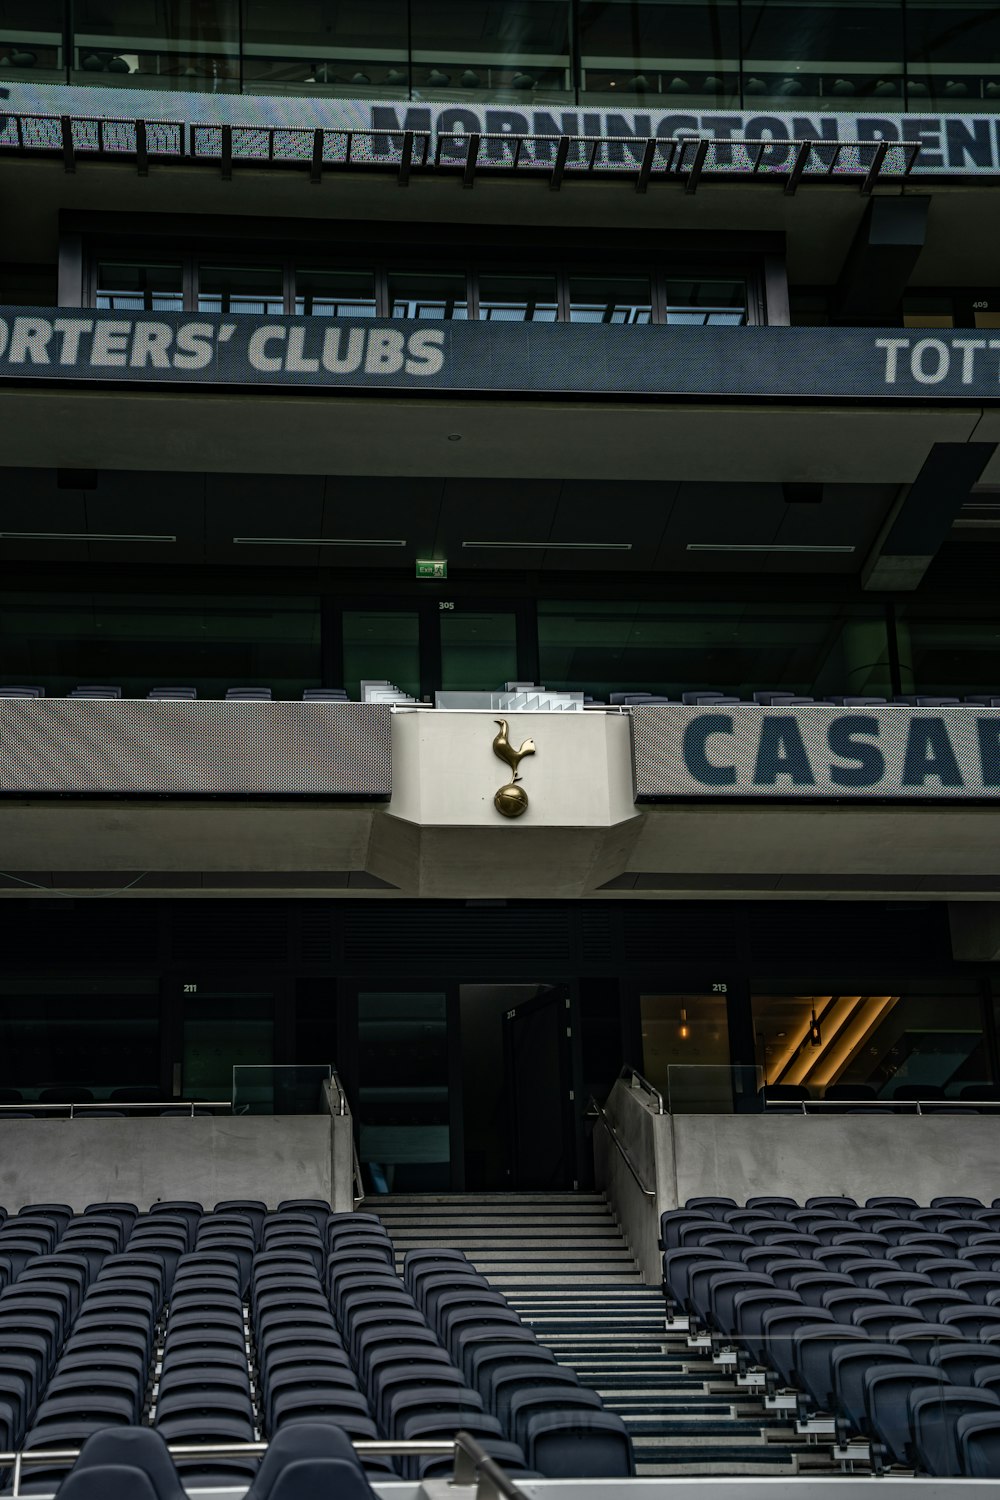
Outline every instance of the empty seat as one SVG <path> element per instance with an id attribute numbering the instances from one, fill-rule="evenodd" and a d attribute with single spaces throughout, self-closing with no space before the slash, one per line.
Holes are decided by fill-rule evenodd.
<path id="1" fill-rule="evenodd" d="M 631 1439 L 620 1417 L 609 1411 L 590 1411 L 580 1409 L 558 1413 L 538 1413 L 527 1419 L 524 1451 L 529 1466 L 548 1478 L 605 1478 L 630 1477 L 635 1474 L 635 1462 Z"/>
<path id="2" fill-rule="evenodd" d="M 974 1413 L 970 1412 L 959 1416 L 956 1423 L 956 1433 L 961 1473 L 968 1478 L 1000 1479 L 1000 1414 L 985 1410 Z"/>
<path id="3" fill-rule="evenodd" d="M 78 685 L 67 696 L 71 698 L 120 699 L 122 695 L 122 690 L 120 686 L 95 685 Z"/>
<path id="4" fill-rule="evenodd" d="M 148 700 L 161 701 L 188 701 L 197 699 L 197 689 L 193 687 L 174 686 L 176 687 L 153 687 L 147 694 Z"/>
<path id="5" fill-rule="evenodd" d="M 342 688 L 305 688 L 302 694 L 302 701 L 349 701 L 347 691 Z"/>
<path id="6" fill-rule="evenodd" d="M 958 1477 L 963 1471 L 956 1426 L 960 1418 L 975 1414 L 1000 1415 L 1000 1399 L 992 1392 L 970 1386 L 946 1386 L 938 1390 L 915 1390 L 908 1398 L 909 1415 L 913 1434 L 913 1452 L 920 1469 L 933 1477 Z"/>
<path id="7" fill-rule="evenodd" d="M 0 686 L 0 697 L 40 698 L 45 696 L 45 688 L 41 686 L 15 685 Z"/>
<path id="8" fill-rule="evenodd" d="M 271 688 L 253 687 L 231 687 L 225 690 L 225 701 L 269 701 L 273 698 Z"/>

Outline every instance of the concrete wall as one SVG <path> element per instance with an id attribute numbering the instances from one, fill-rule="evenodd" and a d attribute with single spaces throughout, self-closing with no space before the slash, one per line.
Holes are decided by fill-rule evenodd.
<path id="1" fill-rule="evenodd" d="M 988 1203 L 1000 1195 L 1000 1115 L 937 1116 L 701 1115 L 655 1116 L 643 1095 L 619 1081 L 605 1108 L 643 1183 L 654 1190 L 655 1198 L 645 1197 L 599 1121 L 594 1132 L 596 1179 L 608 1199 L 648 1283 L 661 1280 L 657 1242 L 659 1215 L 698 1195 L 730 1196 L 740 1202 L 761 1194 L 787 1195 L 800 1201 L 819 1194 L 843 1194 L 862 1201 L 877 1194 L 903 1194 L 925 1204 L 938 1195 L 967 1194 Z"/>
<path id="2" fill-rule="evenodd" d="M 604 1107 L 607 1119 L 628 1156 L 642 1185 L 633 1176 L 604 1123 L 599 1119 L 594 1126 L 595 1179 L 599 1188 L 606 1194 L 628 1244 L 641 1269 L 645 1281 L 653 1285 L 660 1281 L 660 1254 L 657 1244 L 661 1206 L 673 1190 L 671 1117 L 654 1113 L 644 1095 L 619 1081 Z"/>
<path id="3" fill-rule="evenodd" d="M 235 1197 L 261 1198 L 272 1208 L 284 1197 L 318 1197 L 330 1201 L 337 1210 L 351 1208 L 350 1117 L 300 1116 L 180 1117 L 118 1120 L 106 1119 L 0 1120 L 0 1203 L 12 1213 L 30 1201 L 65 1201 L 78 1211 L 89 1203 L 122 1199 L 145 1207 L 158 1199 L 190 1198 L 212 1207 L 218 1200 Z"/>
<path id="4" fill-rule="evenodd" d="M 966 1194 L 989 1202 L 1000 1195 L 1000 1116 L 829 1116 L 765 1115 L 676 1116 L 673 1122 L 675 1179 L 672 1207 L 695 1195 L 718 1194 L 743 1199 L 768 1192 L 802 1199 L 819 1194 L 843 1194 L 863 1200 L 877 1194 L 906 1194 L 924 1205 L 939 1194 Z"/>

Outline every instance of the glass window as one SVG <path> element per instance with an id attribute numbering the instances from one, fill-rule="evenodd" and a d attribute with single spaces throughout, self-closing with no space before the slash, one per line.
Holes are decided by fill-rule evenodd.
<path id="1" fill-rule="evenodd" d="M 25 1102 L 37 1100 L 43 1093 L 73 1090 L 75 1098 L 88 1093 L 96 1100 L 107 1100 L 114 1090 L 122 1090 L 125 1097 L 142 1098 L 133 1091 L 156 1089 L 160 1081 L 160 1003 L 158 982 L 144 979 L 103 979 L 9 978 L 0 980 L 0 1082 L 5 1090 L 18 1090 Z"/>
<path id="2" fill-rule="evenodd" d="M 513 613 L 478 611 L 443 612 L 440 619 L 442 686 L 445 690 L 470 691 L 486 688 L 499 689 L 505 682 L 517 679 L 516 621 Z"/>
<path id="3" fill-rule="evenodd" d="M 479 277 L 479 315 L 481 320 L 520 322 L 555 322 L 558 317 L 558 294 L 555 274 L 485 273 Z"/>
<path id="4" fill-rule="evenodd" d="M 198 293 L 198 310 L 202 312 L 232 314 L 279 315 L 284 312 L 283 271 L 278 267 L 234 266 L 202 265 L 199 270 Z"/>
<path id="5" fill-rule="evenodd" d="M 992 0 L 958 0 L 948 6 L 926 0 L 907 0 L 906 15 L 907 64 L 907 90 L 909 107 L 970 113 L 1000 108 L 1000 11 Z"/>
<path id="6" fill-rule="evenodd" d="M 408 86 L 406 0 L 295 0 L 286 0 L 278 7 L 270 0 L 244 0 L 243 64 L 245 89 L 250 92 L 315 95 L 341 95 L 387 99 L 406 97 Z"/>
<path id="7" fill-rule="evenodd" d="M 140 0 L 74 0 L 73 82 L 219 92 L 231 92 L 239 89 L 239 0 Z"/>
<path id="8" fill-rule="evenodd" d="M 722 994 L 661 993 L 640 995 L 643 1075 L 660 1091 L 669 1114 L 723 1114 L 755 1107 L 760 1075 L 754 1066 L 730 1066 L 727 1000 Z"/>
<path id="9" fill-rule="evenodd" d="M 102 309 L 124 311 L 183 311 L 183 290 L 182 269 L 181 265 L 103 262 L 97 265 L 95 307 Z"/>
<path id="10" fill-rule="evenodd" d="M 40 82 L 65 81 L 63 54 L 64 7 L 60 0 L 0 0 L 0 67 L 3 79 Z"/>
<path id="11" fill-rule="evenodd" d="M 692 603 L 636 603 L 540 601 L 538 617 L 541 680 L 551 689 L 582 689 L 605 701 L 611 692 L 648 691 L 676 698 L 685 691 L 708 688 L 748 699 L 757 690 L 772 689 L 819 697 L 836 694 L 889 696 L 888 644 L 884 614 L 876 605 L 849 612 L 834 604 Z"/>
<path id="12" fill-rule="evenodd" d="M 900 605 L 897 614 L 897 635 L 901 686 L 904 693 L 921 693 L 959 696 L 1000 692 L 1000 610 L 967 611 L 960 616 L 952 609 L 935 610 L 932 605 Z"/>
<path id="13" fill-rule="evenodd" d="M 415 697 L 419 697 L 420 685 L 419 654 L 419 617 L 417 612 L 364 610 L 345 610 L 343 618 L 344 664 L 345 685 L 350 697 L 357 699 L 361 697 L 360 686 L 362 681 L 388 682 Z"/>
<path id="14" fill-rule="evenodd" d="M 878 105 L 890 109 L 902 107 L 903 18 L 900 0 L 780 0 L 743 1 L 742 7 L 743 89 L 747 108 L 758 99 L 774 101 L 777 108 L 820 108 L 844 112 Z"/>
<path id="15" fill-rule="evenodd" d="M 374 274 L 369 271 L 329 271 L 304 268 L 295 272 L 295 312 L 299 314 L 339 317 L 360 317 L 375 316 L 377 312 Z"/>
<path id="16" fill-rule="evenodd" d="M 951 987 L 938 991 L 870 994 L 754 995 L 753 1016 L 758 1061 L 768 1088 L 795 1089 L 801 1097 L 842 1099 L 962 1097 L 964 1088 L 976 1089 L 992 1082 L 983 1025 L 982 1002 L 977 993 L 954 993 Z"/>
<path id="17" fill-rule="evenodd" d="M 954 302 L 950 296 L 933 296 L 914 294 L 907 294 L 903 299 L 903 327 L 953 328 L 956 324 Z"/>
<path id="18" fill-rule="evenodd" d="M 704 326 L 740 326 L 747 322 L 747 285 L 743 279 L 667 279 L 666 286 L 666 322 Z"/>
<path id="19" fill-rule="evenodd" d="M 533 103 L 561 102 L 571 97 L 569 42 L 569 0 L 411 0 L 412 85 L 415 97 L 442 99 L 492 97 L 530 108 Z"/>
<path id="20" fill-rule="evenodd" d="M 234 991 L 213 991 L 201 989 L 196 995 L 186 995 L 183 1025 L 183 1062 L 182 1091 L 184 1097 L 223 1100 L 233 1098 L 233 1067 L 263 1066 L 273 1063 L 275 997 L 270 993 Z"/>
<path id="21" fill-rule="evenodd" d="M 569 280 L 569 321 L 626 325 L 649 324 L 652 310 L 648 278 L 638 277 L 571 276 Z"/>
<path id="22" fill-rule="evenodd" d="M 0 677 L 6 681 L 39 682 L 50 694 L 63 695 L 81 683 L 120 685 L 125 697 L 144 697 L 152 686 L 195 686 L 200 697 L 221 698 L 229 686 L 268 686 L 277 698 L 300 698 L 303 687 L 320 684 L 319 601 L 317 597 L 122 595 L 100 594 L 21 595 L 8 591 L 0 604 Z"/>
<path id="23" fill-rule="evenodd" d="M 610 107 L 617 103 L 628 108 L 662 108 L 690 104 L 739 106 L 738 9 L 730 0 L 679 0 L 579 0 L 582 99 Z"/>
<path id="24" fill-rule="evenodd" d="M 388 280 L 391 315 L 396 318 L 462 320 L 468 319 L 467 283 L 464 273 L 414 273 L 390 272 Z"/>
<path id="25" fill-rule="evenodd" d="M 358 1080 L 359 1154 L 370 1185 L 377 1192 L 443 1189 L 450 1187 L 450 1132 L 447 1006 L 445 993 L 362 993 L 358 995 Z"/>

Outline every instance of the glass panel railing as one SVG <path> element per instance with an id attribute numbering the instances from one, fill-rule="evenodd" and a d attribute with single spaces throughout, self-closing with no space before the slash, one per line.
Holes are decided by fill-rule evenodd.
<path id="1" fill-rule="evenodd" d="M 328 1064 L 279 1065 L 238 1065 L 233 1067 L 233 1113 L 263 1115 L 303 1115 L 328 1113 L 330 1108 L 324 1086 L 334 1078 L 334 1069 Z"/>
<path id="2" fill-rule="evenodd" d="M 763 1080 L 760 1068 L 753 1065 L 691 1064 L 672 1064 L 667 1067 L 666 1109 L 671 1114 L 725 1114 L 757 1112 L 760 1107 L 759 1098 Z"/>

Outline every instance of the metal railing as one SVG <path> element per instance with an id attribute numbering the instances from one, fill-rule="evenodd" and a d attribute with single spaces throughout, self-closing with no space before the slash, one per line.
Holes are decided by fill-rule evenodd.
<path id="1" fill-rule="evenodd" d="M 588 1102 L 587 1116 L 596 1119 L 604 1128 L 623 1160 L 638 1188 L 645 1197 L 655 1199 L 655 1190 L 647 1186 L 637 1168 L 628 1149 L 622 1141 L 618 1133 L 603 1107 L 592 1096 Z"/>
<path id="2" fill-rule="evenodd" d="M 0 152 L 61 157 L 66 171 L 74 173 L 79 159 L 133 160 L 141 176 L 157 161 L 215 165 L 229 181 L 236 167 L 294 168 L 318 185 L 326 171 L 390 170 L 405 186 L 413 173 L 442 172 L 461 175 L 463 187 L 471 188 L 482 175 L 541 176 L 557 191 L 567 175 L 577 179 L 619 178 L 631 182 L 637 192 L 645 193 L 651 181 L 677 182 L 693 194 L 703 179 L 779 182 L 789 196 L 805 181 L 855 181 L 866 196 L 879 183 L 904 181 L 912 174 L 921 150 L 921 142 L 727 139 L 689 135 L 675 137 L 465 132 L 396 129 L 303 127 L 22 114 L 0 115 Z"/>
<path id="3" fill-rule="evenodd" d="M 656 1113 L 663 1114 L 667 1112 L 664 1106 L 663 1094 L 641 1074 L 636 1068 L 626 1064 L 622 1068 L 618 1076 L 621 1081 L 627 1082 L 630 1086 L 638 1088 L 649 1095 L 656 1102 Z"/>
<path id="4" fill-rule="evenodd" d="M 923 1100 L 885 1098 L 827 1099 L 822 1098 L 799 1100 L 788 1098 L 769 1098 L 765 1096 L 763 1103 L 765 1112 L 769 1109 L 785 1113 L 807 1114 L 813 1112 L 843 1113 L 854 1110 L 920 1115 L 959 1110 L 970 1113 L 991 1112 L 1000 1110 L 1000 1100 L 927 1099 Z"/>
<path id="5" fill-rule="evenodd" d="M 95 1112 L 104 1116 L 136 1112 L 159 1115 L 166 1111 L 173 1115 L 182 1115 L 193 1117 L 200 1111 L 210 1110 L 232 1113 L 232 1101 L 169 1098 L 158 1102 L 140 1101 L 132 1102 L 123 1100 L 64 1103 L 43 1103 L 27 1100 L 20 1103 L 0 1104 L 0 1113 L 37 1116 L 44 1114 L 73 1119 Z"/>
<path id="6" fill-rule="evenodd" d="M 475 1438 L 460 1430 L 453 1439 L 401 1440 L 352 1440 L 357 1455 L 424 1457 L 450 1456 L 454 1459 L 453 1485 L 477 1486 L 477 1500 L 526 1500 L 524 1494 Z M 12 1487 L 6 1493 L 18 1497 L 23 1471 L 39 1466 L 72 1466 L 82 1450 L 77 1447 L 0 1452 L 0 1469 L 13 1466 Z M 216 1459 L 220 1461 L 262 1457 L 268 1450 L 267 1442 L 193 1445 L 189 1444 L 166 1444 L 172 1459 Z"/>

